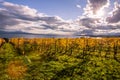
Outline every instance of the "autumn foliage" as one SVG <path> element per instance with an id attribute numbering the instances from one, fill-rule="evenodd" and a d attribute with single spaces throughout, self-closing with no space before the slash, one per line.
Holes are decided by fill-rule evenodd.
<path id="1" fill-rule="evenodd" d="M 26 80 L 115 80 L 120 79 L 120 38 L 31 38 L 33 39 L 27 38 L 18 38 L 2 39 L 1 37 L 0 42 L 0 75 L 1 75 L 0 79 L 3 80 L 12 79 L 19 80 L 17 79 Z"/>

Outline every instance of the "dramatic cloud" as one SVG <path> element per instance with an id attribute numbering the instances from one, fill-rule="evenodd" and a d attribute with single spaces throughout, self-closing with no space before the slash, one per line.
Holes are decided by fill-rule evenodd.
<path id="1" fill-rule="evenodd" d="M 115 4 L 115 7 L 111 13 L 112 15 L 106 19 L 107 15 L 106 17 L 93 17 L 96 13 L 97 11 L 101 11 L 101 9 L 102 9 L 109 5 L 109 0 L 88 0 L 88 3 L 85 9 L 84 15 L 80 16 L 78 19 L 74 20 L 63 20 L 61 17 L 57 16 L 49 16 L 43 13 L 38 12 L 36 9 L 33 9 L 27 6 L 15 4 L 7 2 L 1 2 L 0 5 L 2 5 L 2 7 L 0 9 L 0 33 L 5 32 L 13 32 L 18 33 L 16 32 L 23 33 L 37 34 L 50 35 L 69 35 L 73 36 L 78 35 L 120 35 L 120 16 L 119 18 L 120 12 L 120 6 L 119 4 Z M 80 5 L 76 5 L 76 7 L 81 8 L 81 6 Z"/>
<path id="2" fill-rule="evenodd" d="M 108 17 L 107 20 L 109 23 L 116 23 L 120 21 L 120 5 L 119 4 L 115 2 L 114 6 L 115 6 L 112 12 L 112 13 L 111 17 Z"/>
<path id="3" fill-rule="evenodd" d="M 105 6 L 108 2 L 108 0 L 88 0 L 89 5 L 91 8 L 94 14 L 95 13 L 97 13 L 95 12 Z"/>
<path id="4" fill-rule="evenodd" d="M 86 1 L 89 3 L 86 5 L 86 8 L 84 8 L 85 13 L 83 14 L 88 16 L 91 17 L 91 15 L 96 15 L 97 13 L 97 11 L 102 10 L 106 7 L 110 6 L 109 5 L 109 0 L 90 0 Z"/>
<path id="5" fill-rule="evenodd" d="M 88 27 L 92 27 L 92 24 L 96 24 L 94 23 L 100 19 L 88 18 L 82 18 L 84 19 L 80 19 L 80 23 L 84 26 Z"/>
<path id="6" fill-rule="evenodd" d="M 63 19 L 58 16 L 51 17 L 46 15 L 42 13 L 40 13 L 35 9 L 29 8 L 28 6 L 20 5 L 15 4 L 7 2 L 3 2 L 0 4 L 4 7 L 2 8 L 0 8 L 0 30 L 5 31 L 19 31 L 28 33 L 39 34 L 71 34 L 71 32 L 69 32 L 69 29 L 71 28 L 61 27 L 68 24 L 70 23 L 63 20 Z"/>
<path id="7" fill-rule="evenodd" d="M 11 16 L 21 19 L 29 20 L 33 21 L 31 20 L 38 20 L 39 17 L 46 16 L 42 13 L 38 13 L 37 10 L 30 8 L 27 6 L 20 5 L 14 4 L 7 2 L 3 2 L 2 4 L 6 10 L 7 11 L 8 11 Z"/>

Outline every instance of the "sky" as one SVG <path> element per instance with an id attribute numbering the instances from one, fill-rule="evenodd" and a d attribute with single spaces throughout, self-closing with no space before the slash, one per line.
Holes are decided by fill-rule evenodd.
<path id="1" fill-rule="evenodd" d="M 36 0 L 38 1 L 30 0 L 6 0 L 6 1 L 14 3 L 14 4 L 25 5 L 30 6 L 28 7 L 33 8 L 39 11 L 40 12 L 44 13 L 51 16 L 57 15 L 65 19 L 75 19 L 82 14 L 83 10 L 79 8 L 77 8 L 77 5 L 82 4 L 80 5 L 82 9 L 84 6 L 85 8 L 86 0 Z"/>
<path id="2" fill-rule="evenodd" d="M 16 33 L 23 34 L 21 33 L 31 34 L 50 35 L 67 35 L 71 36 L 82 35 L 120 35 L 120 1 L 118 0 L 0 0 L 0 37 L 4 34 Z"/>

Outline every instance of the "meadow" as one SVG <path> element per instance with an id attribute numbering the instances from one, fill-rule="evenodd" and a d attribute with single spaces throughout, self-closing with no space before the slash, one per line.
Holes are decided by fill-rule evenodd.
<path id="1" fill-rule="evenodd" d="M 113 38 L 30 38 L 32 39 L 24 38 L 11 38 L 9 39 L 5 38 L 1 38 L 0 41 L 0 80 L 120 80 L 120 38 L 115 38 L 111 37 Z"/>

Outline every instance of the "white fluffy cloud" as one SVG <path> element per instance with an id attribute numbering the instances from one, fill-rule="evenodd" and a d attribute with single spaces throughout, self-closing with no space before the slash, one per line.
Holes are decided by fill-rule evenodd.
<path id="1" fill-rule="evenodd" d="M 77 4 L 76 6 L 77 8 L 81 8 L 81 6 Z"/>
<path id="2" fill-rule="evenodd" d="M 106 7 L 108 7 L 110 2 L 108 1 L 110 0 L 87 0 L 88 3 L 87 4 L 85 8 L 84 9 L 85 13 L 84 11 L 84 15 L 88 16 L 89 17 L 90 17 L 97 14 L 97 11 L 102 10 Z M 101 12 L 101 14 L 102 14 L 102 13 Z"/>

